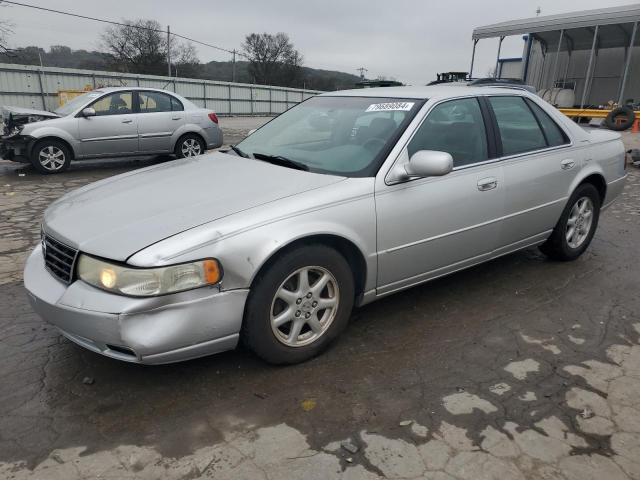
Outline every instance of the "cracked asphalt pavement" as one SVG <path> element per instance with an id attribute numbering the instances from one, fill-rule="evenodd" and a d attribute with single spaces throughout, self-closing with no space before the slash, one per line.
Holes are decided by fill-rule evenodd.
<path id="1" fill-rule="evenodd" d="M 621 198 L 603 215 L 591 248 L 574 263 L 553 263 L 532 248 L 391 296 L 354 312 L 350 326 L 327 353 L 311 361 L 292 367 L 270 367 L 243 350 L 173 365 L 151 367 L 124 363 L 94 354 L 68 342 L 30 310 L 21 281 L 22 266 L 28 250 L 38 242 L 40 214 L 55 197 L 89 182 L 158 161 L 159 159 L 79 163 L 62 175 L 42 177 L 29 168 L 0 160 L 0 479 L 79 479 L 83 478 L 144 479 L 373 479 L 386 478 L 449 480 L 516 479 L 579 480 L 640 478 L 640 193 L 640 169 L 630 166 L 627 185 Z M 245 135 L 250 118 L 233 124 L 237 136 Z M 628 147 L 640 147 L 639 135 L 625 134 Z"/>

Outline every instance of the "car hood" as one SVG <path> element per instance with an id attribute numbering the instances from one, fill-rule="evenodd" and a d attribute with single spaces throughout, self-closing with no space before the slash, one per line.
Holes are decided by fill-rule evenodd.
<path id="1" fill-rule="evenodd" d="M 170 162 L 106 179 L 86 186 L 61 197 L 46 210 L 43 225 L 45 232 L 83 252 L 123 262 L 134 253 L 154 243 L 194 227 L 310 190 L 320 188 L 344 180 L 342 177 L 299 171 L 254 160 L 216 152 L 189 159 Z"/>
<path id="2" fill-rule="evenodd" d="M 1 134 L 4 136 L 18 134 L 21 127 L 27 124 L 52 119 L 59 118 L 59 115 L 46 111 L 20 107 L 6 106 L 2 106 L 0 109 L 0 115 L 2 120 L 3 126 Z"/>

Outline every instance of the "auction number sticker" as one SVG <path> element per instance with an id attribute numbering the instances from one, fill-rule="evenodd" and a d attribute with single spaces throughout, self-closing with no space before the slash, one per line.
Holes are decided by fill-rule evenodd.
<path id="1" fill-rule="evenodd" d="M 369 106 L 366 110 L 366 112 L 392 111 L 409 111 L 414 106 L 415 102 L 393 102 L 389 103 L 383 103 L 373 104 Z"/>

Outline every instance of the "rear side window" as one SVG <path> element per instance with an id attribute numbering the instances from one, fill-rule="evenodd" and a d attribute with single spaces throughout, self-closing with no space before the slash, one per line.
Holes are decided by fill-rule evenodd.
<path id="1" fill-rule="evenodd" d="M 171 97 L 171 106 L 173 111 L 183 111 L 184 109 L 183 105 L 182 104 L 179 100 L 174 97 Z"/>
<path id="2" fill-rule="evenodd" d="M 172 110 L 171 101 L 171 96 L 158 92 L 143 92 L 142 90 L 139 94 L 140 112 L 144 113 L 167 112 Z"/>
<path id="3" fill-rule="evenodd" d="M 566 135 L 551 117 L 539 106 L 534 102 L 527 99 L 527 103 L 533 111 L 541 126 L 549 146 L 557 146 L 569 143 L 569 139 Z"/>
<path id="4" fill-rule="evenodd" d="M 408 146 L 409 157 L 419 150 L 431 150 L 448 152 L 452 155 L 455 167 L 467 165 L 484 161 L 488 159 L 487 139 L 483 117 L 477 98 L 465 98 L 441 103 L 433 108 L 417 131 Z"/>
<path id="5" fill-rule="evenodd" d="M 511 155 L 539 149 L 546 148 L 547 144 L 543 133 L 536 118 L 522 97 L 512 96 L 506 97 L 489 97 L 489 101 L 494 112 L 498 126 L 502 144 L 503 156 Z"/>

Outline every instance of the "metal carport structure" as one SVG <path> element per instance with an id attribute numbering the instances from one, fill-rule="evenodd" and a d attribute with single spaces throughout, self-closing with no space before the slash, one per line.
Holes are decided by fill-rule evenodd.
<path id="1" fill-rule="evenodd" d="M 472 33 L 473 49 L 469 76 L 472 76 L 477 42 L 482 39 L 498 38 L 497 65 L 503 40 L 506 36 L 528 34 L 523 56 L 522 79 L 540 88 L 556 86 L 559 71 L 563 72 L 565 82 L 570 74 L 570 67 L 584 72 L 583 78 L 578 71 L 573 77 L 576 95 L 580 89 L 580 104 L 582 108 L 588 100 L 593 84 L 598 59 L 602 52 L 624 52 L 617 67 L 619 74 L 611 75 L 613 67 L 611 60 L 615 55 L 609 55 L 610 59 L 604 67 L 608 84 L 605 90 L 613 97 L 613 78 L 618 83 L 615 98 L 621 105 L 628 91 L 631 66 L 635 64 L 633 91 L 640 98 L 640 58 L 636 59 L 640 44 L 640 34 L 637 27 L 640 22 L 640 4 L 631 5 L 514 20 L 476 28 Z M 572 58 L 581 55 L 582 66 L 579 61 L 572 64 Z M 538 57 L 534 66 L 533 57 Z"/>

